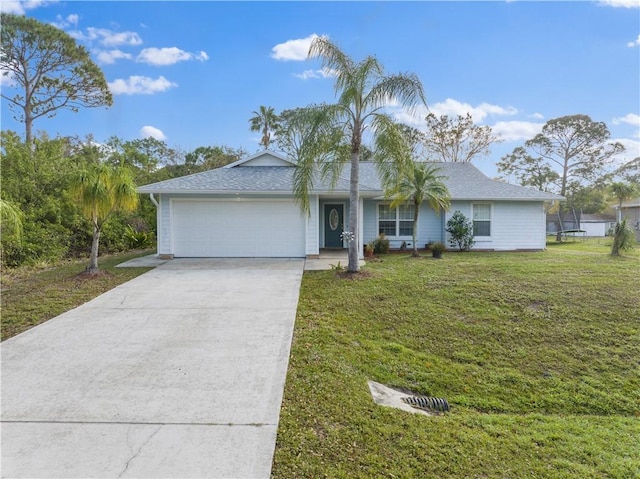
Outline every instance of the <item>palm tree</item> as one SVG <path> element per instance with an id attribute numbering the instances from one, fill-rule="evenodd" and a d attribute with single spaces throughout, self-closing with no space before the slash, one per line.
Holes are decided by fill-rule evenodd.
<path id="1" fill-rule="evenodd" d="M 12 203 L 6 200 L 0 199 L 0 231 L 3 234 L 13 234 L 18 239 L 20 239 L 22 235 L 22 221 L 23 215 L 19 208 Z"/>
<path id="2" fill-rule="evenodd" d="M 393 208 L 406 203 L 412 204 L 414 209 L 414 219 L 412 232 L 413 246 L 412 256 L 418 257 L 417 244 L 417 232 L 420 206 L 426 200 L 431 207 L 438 213 L 448 210 L 450 206 L 450 195 L 448 189 L 442 180 L 444 176 L 438 175 L 440 168 L 424 162 L 410 161 L 403 169 L 398 171 L 396 181 L 385 188 L 385 197 L 392 198 L 391 207 Z"/>
<path id="3" fill-rule="evenodd" d="M 637 190 L 634 185 L 621 182 L 614 182 L 611 186 L 611 190 L 613 194 L 619 202 L 617 213 L 617 222 L 620 223 L 622 216 L 622 204 L 624 200 L 632 198 L 637 192 Z"/>
<path id="4" fill-rule="evenodd" d="M 343 135 L 342 141 L 334 142 L 331 148 L 333 154 L 330 161 L 322 163 L 321 171 L 323 175 L 331 175 L 334 184 L 345 165 L 350 162 L 350 185 L 349 230 L 345 236 L 349 238 L 348 245 L 348 272 L 355 272 L 359 270 L 358 260 L 359 238 L 358 226 L 359 222 L 359 165 L 363 134 L 368 126 L 372 126 L 372 134 L 377 134 L 395 125 L 382 109 L 394 101 L 410 110 L 420 103 L 426 103 L 422 85 L 418 78 L 413 74 L 384 75 L 383 67 L 375 57 L 369 56 L 357 64 L 326 37 L 318 37 L 311 43 L 308 57 L 321 59 L 322 67 L 335 75 L 335 90 L 338 98 L 336 104 L 317 107 L 325 113 L 318 116 L 319 121 L 340 127 Z M 294 190 L 300 202 L 304 205 L 314 177 L 310 172 L 317 167 L 318 156 L 310 155 L 298 159 L 298 173 L 294 179 Z M 331 127 L 323 131 L 334 131 Z M 319 133 L 324 128 L 318 128 Z"/>
<path id="5" fill-rule="evenodd" d="M 136 209 L 139 199 L 130 170 L 122 166 L 113 166 L 105 164 L 100 164 L 87 171 L 82 172 L 76 179 L 72 188 L 72 192 L 77 199 L 84 215 L 93 225 L 93 235 L 89 267 L 86 269 L 89 274 L 94 275 L 98 273 L 98 255 L 100 235 L 107 220 L 117 211 L 132 211 Z"/>
<path id="6" fill-rule="evenodd" d="M 258 111 L 253 111 L 254 115 L 250 120 L 250 130 L 254 132 L 262 131 L 262 137 L 260 143 L 262 145 L 268 150 L 271 139 L 271 132 L 276 129 L 278 122 L 278 118 L 274 111 L 274 107 L 266 107 L 261 105 Z"/>

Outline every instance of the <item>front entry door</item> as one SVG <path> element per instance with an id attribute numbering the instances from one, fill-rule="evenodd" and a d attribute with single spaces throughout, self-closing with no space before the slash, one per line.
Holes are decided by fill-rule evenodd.
<path id="1" fill-rule="evenodd" d="M 344 205 L 340 204 L 324 204 L 324 215 L 325 245 L 326 248 L 343 248 L 343 242 L 341 237 L 344 227 Z"/>

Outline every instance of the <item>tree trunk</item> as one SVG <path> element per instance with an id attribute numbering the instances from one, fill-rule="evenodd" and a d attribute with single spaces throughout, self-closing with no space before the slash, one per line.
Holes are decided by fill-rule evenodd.
<path id="1" fill-rule="evenodd" d="M 617 211 L 617 223 L 620 223 L 622 220 L 622 202 L 623 204 L 622 197 L 619 201 L 619 207 Z"/>
<path id="2" fill-rule="evenodd" d="M 86 272 L 91 275 L 96 275 L 99 271 L 98 264 L 99 242 L 101 230 L 94 222 L 92 244 L 90 259 L 90 263 L 86 269 Z"/>
<path id="3" fill-rule="evenodd" d="M 359 271 L 359 233 L 358 229 L 359 221 L 359 150 L 352 148 L 351 163 L 350 186 L 350 205 L 349 212 L 350 216 L 349 221 L 350 236 L 348 244 L 348 272 L 354 273 Z"/>
<path id="4" fill-rule="evenodd" d="M 558 210 L 559 229 L 556 236 L 556 242 L 562 242 L 562 237 L 564 229 L 564 227 L 562 217 L 562 212 L 563 212 L 561 203 L 560 205 L 559 203 Z"/>
<path id="5" fill-rule="evenodd" d="M 419 212 L 419 205 L 414 202 L 414 221 L 412 231 L 413 249 L 412 256 L 415 257 L 419 257 L 419 254 L 417 248 L 417 232 Z"/>
<path id="6" fill-rule="evenodd" d="M 30 110 L 25 109 L 25 143 L 27 146 L 30 156 L 33 150 L 32 145 L 32 123 L 33 121 Z"/>

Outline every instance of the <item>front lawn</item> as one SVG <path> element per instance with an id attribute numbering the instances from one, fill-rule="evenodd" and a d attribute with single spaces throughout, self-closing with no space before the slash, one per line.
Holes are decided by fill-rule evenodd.
<path id="1" fill-rule="evenodd" d="M 445 253 L 442 260 L 408 258 L 406 254 L 388 255 L 365 266 L 371 276 L 356 280 L 337 278 L 334 271 L 308 272 L 304 275 L 280 422 L 272 476 L 276 478 L 371 478 L 378 477 L 415 478 L 520 477 L 535 478 L 640 477 L 640 303 L 639 298 L 640 250 L 619 258 L 611 258 L 609 240 L 551 245 L 548 251 L 536 253 Z M 368 379 L 425 395 L 447 398 L 453 409 L 444 416 L 425 417 L 374 405 L 367 386 Z"/>
<path id="2" fill-rule="evenodd" d="M 113 288 L 149 270 L 149 268 L 115 268 L 116 265 L 133 258 L 152 253 L 148 250 L 104 256 L 99 259 L 99 266 L 104 273 L 93 278 L 81 275 L 88 263 L 88 259 L 70 260 L 57 265 L 41 268 L 23 267 L 15 269 L 3 269 L 1 281 L 1 304 L 2 308 L 1 327 L 2 340 L 7 339 L 43 322 L 78 306 Z"/>

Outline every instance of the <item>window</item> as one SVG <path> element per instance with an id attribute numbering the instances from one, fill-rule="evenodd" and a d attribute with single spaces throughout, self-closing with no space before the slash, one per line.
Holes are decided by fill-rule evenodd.
<path id="1" fill-rule="evenodd" d="M 380 204 L 378 208 L 378 233 L 391 237 L 404 236 L 412 236 L 413 231 L 414 205 L 403 205 L 396 208 L 392 208 L 388 205 Z"/>
<path id="2" fill-rule="evenodd" d="M 473 228 L 473 235 L 476 236 L 486 237 L 491 236 L 491 204 L 472 204 Z"/>

